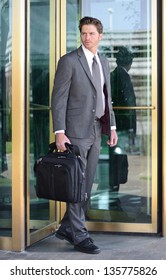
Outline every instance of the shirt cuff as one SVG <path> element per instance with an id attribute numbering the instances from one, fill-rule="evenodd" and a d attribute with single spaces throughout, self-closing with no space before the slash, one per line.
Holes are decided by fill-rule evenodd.
<path id="1" fill-rule="evenodd" d="M 111 126 L 111 130 L 116 130 L 116 126 Z"/>
<path id="2" fill-rule="evenodd" d="M 63 130 L 59 130 L 54 132 L 55 135 L 59 133 L 65 133 L 65 131 Z"/>

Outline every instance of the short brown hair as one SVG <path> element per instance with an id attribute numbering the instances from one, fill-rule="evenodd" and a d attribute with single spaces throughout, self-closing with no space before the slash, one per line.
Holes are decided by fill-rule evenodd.
<path id="1" fill-rule="evenodd" d="M 99 34 L 102 34 L 103 32 L 103 26 L 100 20 L 96 18 L 85 16 L 87 17 L 82 17 L 84 18 L 80 19 L 79 24 L 79 29 L 81 33 L 82 27 L 84 25 L 88 25 L 92 24 L 90 25 L 95 25 Z"/>

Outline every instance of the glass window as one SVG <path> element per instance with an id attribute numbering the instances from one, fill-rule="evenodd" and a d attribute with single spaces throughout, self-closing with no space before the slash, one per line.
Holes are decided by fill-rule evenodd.
<path id="1" fill-rule="evenodd" d="M 67 45 L 66 43 L 67 48 L 67 52 L 74 50 L 79 42 L 80 42 L 80 36 L 78 28 L 78 23 L 80 16 L 80 5 L 78 0 L 68 0 L 67 3 L 67 8 L 66 17 L 67 15 L 66 35 Z"/>
<path id="2" fill-rule="evenodd" d="M 50 7 L 50 1 L 48 0 L 37 1 L 31 0 L 30 3 L 30 90 L 29 94 L 30 108 L 30 116 L 29 114 L 30 122 L 30 218 L 31 222 L 30 224 L 31 230 L 35 230 L 41 228 L 49 223 L 49 201 L 47 200 L 37 198 L 35 190 L 35 180 L 33 167 L 35 162 L 41 155 L 45 155 L 48 151 L 49 139 L 49 25 L 50 21 L 49 17 Z"/>
<path id="3" fill-rule="evenodd" d="M 11 236 L 12 216 L 12 153 L 12 135 L 11 112 L 11 95 L 12 67 L 12 37 L 11 28 L 12 30 L 11 21 L 11 6 L 12 2 L 11 0 L 5 1 L 0 0 L 0 5 L 0 236 Z"/>
<path id="4" fill-rule="evenodd" d="M 144 109 L 152 104 L 151 74 L 151 1 L 137 0 L 133 1 L 123 0 L 86 0 L 84 1 L 67 1 L 67 14 L 74 6 L 77 11 L 80 2 L 82 3 L 81 9 L 82 14 L 76 18 L 75 13 L 70 12 L 70 17 L 67 16 L 67 51 L 78 47 L 80 43 L 79 38 L 78 27 L 72 25 L 77 20 L 77 24 L 80 17 L 89 15 L 98 18 L 102 21 L 104 27 L 103 38 L 100 42 L 99 50 L 101 54 L 108 58 L 110 67 L 110 81 L 112 90 L 111 94 L 117 123 L 117 131 L 119 139 L 117 147 L 110 149 L 106 143 L 107 138 L 103 136 L 100 156 L 92 191 L 91 200 L 87 216 L 88 220 L 96 221 L 119 222 L 142 223 L 151 223 L 152 213 L 151 205 L 152 181 L 151 159 L 152 118 L 150 108 Z"/>

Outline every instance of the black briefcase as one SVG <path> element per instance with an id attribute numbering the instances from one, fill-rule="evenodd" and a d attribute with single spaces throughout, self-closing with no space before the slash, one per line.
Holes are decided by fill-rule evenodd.
<path id="1" fill-rule="evenodd" d="M 110 148 L 110 173 L 109 171 L 110 186 L 113 186 L 126 183 L 128 179 L 128 161 L 127 154 L 119 153 L 115 152 L 117 151 L 121 151 L 121 148 L 117 146 Z"/>
<path id="2" fill-rule="evenodd" d="M 66 143 L 67 150 L 63 152 L 59 152 L 57 151 L 55 143 L 51 143 L 49 146 L 49 150 L 47 155 L 41 157 L 35 162 L 34 169 L 35 174 L 36 178 L 36 183 L 35 188 L 37 197 L 51 200 L 75 203 L 85 200 L 86 195 L 84 191 L 84 180 L 85 180 L 83 164 L 80 156 L 78 147 L 74 145 L 68 144 Z"/>

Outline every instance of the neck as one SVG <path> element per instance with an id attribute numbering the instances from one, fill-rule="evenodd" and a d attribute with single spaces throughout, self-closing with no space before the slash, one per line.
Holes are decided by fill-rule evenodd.
<path id="1" fill-rule="evenodd" d="M 85 49 L 89 51 L 94 55 L 96 55 L 97 51 L 97 50 L 96 46 L 95 48 L 87 48 L 82 44 Z"/>

